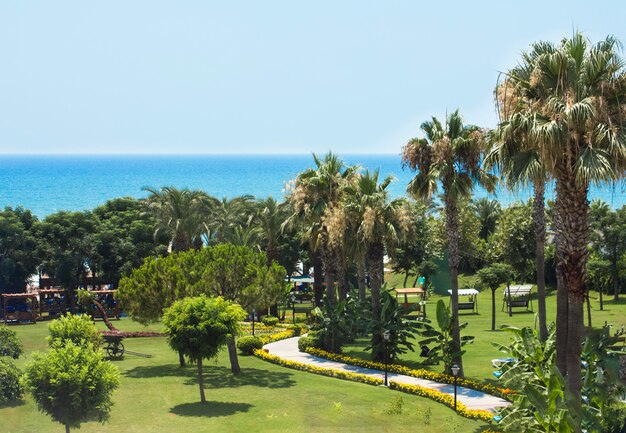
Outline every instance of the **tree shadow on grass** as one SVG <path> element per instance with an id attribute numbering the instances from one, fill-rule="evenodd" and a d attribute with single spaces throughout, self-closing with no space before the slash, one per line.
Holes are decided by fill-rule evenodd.
<path id="1" fill-rule="evenodd" d="M 19 399 L 17 400 L 12 400 L 0 403 L 0 409 L 7 408 L 15 408 L 23 405 L 26 403 L 24 399 Z"/>
<path id="2" fill-rule="evenodd" d="M 231 388 L 245 386 L 252 386 L 270 388 L 286 388 L 294 386 L 296 382 L 292 379 L 293 374 L 288 372 L 270 371 L 253 368 L 242 368 L 241 373 L 234 375 L 229 368 L 221 366 L 204 366 L 203 372 L 205 387 L 208 389 Z M 137 378 L 176 377 L 187 378 L 186 384 L 197 384 L 197 375 L 195 367 L 180 368 L 178 364 L 167 364 L 159 366 L 138 366 L 123 373 L 126 377 Z"/>
<path id="3" fill-rule="evenodd" d="M 253 405 L 245 403 L 212 401 L 208 401 L 204 403 L 200 402 L 179 404 L 170 409 L 170 413 L 180 416 L 193 417 L 216 417 L 227 416 L 242 412 L 248 412 Z"/>

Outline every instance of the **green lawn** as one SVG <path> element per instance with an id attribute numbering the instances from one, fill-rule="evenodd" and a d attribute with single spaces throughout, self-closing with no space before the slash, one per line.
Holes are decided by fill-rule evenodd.
<path id="1" fill-rule="evenodd" d="M 479 314 L 461 311 L 460 321 L 469 323 L 462 335 L 472 335 L 476 337 L 474 343 L 465 347 L 467 351 L 464 357 L 465 374 L 469 377 L 495 382 L 491 359 L 505 356 L 490 344 L 494 342 L 505 344 L 509 343 L 510 333 L 501 330 L 491 331 L 491 291 L 485 291 L 478 295 Z M 616 329 L 626 324 L 626 296 L 616 304 L 608 296 L 604 297 L 604 310 L 600 312 L 597 293 L 591 293 L 592 314 L 592 326 L 597 327 L 603 326 L 605 322 L 614 325 Z M 496 324 L 498 329 L 503 324 L 520 327 L 527 326 L 535 326 L 535 313 L 516 308 L 512 317 L 502 310 L 503 287 L 497 291 L 496 300 Z M 401 356 L 401 363 L 413 367 L 425 368 L 435 371 L 442 371 L 443 366 L 422 366 L 418 350 Z M 364 340 L 360 340 L 353 344 L 345 347 L 344 351 L 345 355 L 360 357 L 369 359 L 369 352 L 362 351 L 369 344 Z M 556 316 L 556 291 L 549 290 L 547 300 L 547 309 L 548 321 L 554 321 Z M 435 321 L 435 310 L 437 299 L 443 299 L 447 304 L 450 299 L 434 294 L 428 301 L 427 312 L 430 318 Z M 402 287 L 403 276 L 386 274 L 385 278 L 388 283 L 388 287 Z M 536 287 L 533 287 L 533 310 L 537 312 Z M 466 282 L 471 281 L 474 277 L 470 275 L 462 275 L 460 279 Z M 585 307 L 585 325 L 587 322 L 587 316 Z"/>
<path id="2" fill-rule="evenodd" d="M 115 404 L 110 421 L 103 426 L 97 423 L 85 423 L 80 431 L 84 433 L 103 432 L 153 433 L 166 432 L 241 432 L 264 431 L 315 432 L 400 432 L 404 431 L 437 432 L 480 432 L 487 426 L 456 416 L 452 410 L 429 400 L 381 388 L 295 371 L 270 364 L 252 357 L 241 357 L 242 375 L 233 376 L 228 367 L 227 354 L 221 354 L 218 359 L 205 365 L 205 381 L 208 404 L 200 405 L 194 367 L 180 369 L 177 364 L 177 354 L 170 350 L 163 338 L 126 339 L 125 345 L 128 350 L 155 355 L 152 359 L 129 356 L 115 363 L 121 371 L 121 385 L 114 397 Z M 38 412 L 29 396 L 21 404 L 0 408 L 0 431 L 7 433 L 52 433 L 65 431 L 61 425 L 53 423 L 48 416 Z M 23 367 L 34 350 L 46 350 L 47 323 L 12 327 L 17 331 L 25 346 L 27 354 L 18 362 Z M 405 412 L 401 415 L 388 415 L 382 413 L 396 397 L 403 397 Z M 114 323 L 121 329 L 127 331 L 145 329 L 127 319 Z M 159 324 L 144 330 L 160 330 Z"/>

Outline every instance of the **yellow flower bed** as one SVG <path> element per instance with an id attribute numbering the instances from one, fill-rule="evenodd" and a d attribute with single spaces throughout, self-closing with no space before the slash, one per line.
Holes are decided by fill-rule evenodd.
<path id="1" fill-rule="evenodd" d="M 302 363 L 296 361 L 286 360 L 275 355 L 271 355 L 263 350 L 255 350 L 254 355 L 259 358 L 281 366 L 321 375 L 373 385 L 382 385 L 385 380 L 366 375 L 310 365 Z M 452 408 L 454 405 L 454 400 L 452 396 L 439 391 L 415 385 L 407 385 L 398 383 L 394 381 L 389 381 L 389 388 L 427 398 L 446 405 Z M 491 423 L 493 420 L 493 413 L 481 410 L 471 410 L 461 403 L 457 401 L 457 413 L 462 416 L 467 418 L 480 420 Z"/>
<path id="2" fill-rule="evenodd" d="M 259 337 L 263 343 L 263 345 L 278 341 L 296 336 L 296 331 L 292 329 L 287 329 L 278 333 L 272 334 L 260 335 Z M 308 332 L 308 328 L 304 326 L 300 333 L 304 333 Z"/>
<path id="3" fill-rule="evenodd" d="M 320 349 L 308 347 L 305 352 L 315 356 L 356 366 L 378 370 L 385 370 L 385 365 L 384 363 L 365 360 L 328 352 Z M 441 383 L 454 384 L 454 377 L 450 375 L 430 371 L 423 369 L 414 369 L 398 364 L 388 364 L 387 368 L 389 372 L 430 380 Z M 469 379 L 458 378 L 457 385 L 476 390 L 500 397 L 508 400 L 510 395 L 514 393 L 512 390 L 498 387 L 488 384 Z"/>
<path id="4" fill-rule="evenodd" d="M 448 394 L 443 393 L 439 391 L 423 387 L 418 385 L 402 384 L 394 381 L 390 381 L 389 388 L 431 399 L 452 408 L 454 407 L 454 397 Z M 493 413 L 485 410 L 475 410 L 469 409 L 461 402 L 457 401 L 457 414 L 467 418 L 479 420 L 490 423 L 493 422 Z"/>

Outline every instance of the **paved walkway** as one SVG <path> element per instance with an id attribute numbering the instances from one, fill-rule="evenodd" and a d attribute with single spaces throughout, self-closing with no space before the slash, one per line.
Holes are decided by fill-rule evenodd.
<path id="1" fill-rule="evenodd" d="M 268 350 L 270 354 L 289 360 L 325 368 L 330 368 L 355 373 L 363 374 L 384 379 L 384 372 L 377 370 L 354 366 L 321 358 L 305 353 L 299 351 L 297 343 L 300 337 L 294 337 L 265 345 L 263 348 Z M 510 404 L 508 401 L 482 392 L 458 386 L 457 389 L 457 397 L 458 401 L 463 403 L 468 409 L 485 410 L 494 411 L 495 408 L 507 406 Z M 454 394 L 454 386 L 409 376 L 392 373 L 388 373 L 388 380 L 406 384 L 411 384 L 418 385 L 452 395 Z"/>

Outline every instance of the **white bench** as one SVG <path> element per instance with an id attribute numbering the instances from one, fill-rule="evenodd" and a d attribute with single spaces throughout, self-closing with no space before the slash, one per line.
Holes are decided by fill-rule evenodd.
<path id="1" fill-rule="evenodd" d="M 525 308 L 528 310 L 533 311 L 532 306 L 531 294 L 532 290 L 532 285 L 513 285 L 505 288 L 504 293 L 502 310 L 504 311 L 505 306 L 507 307 L 507 311 L 512 314 L 512 308 Z"/>

